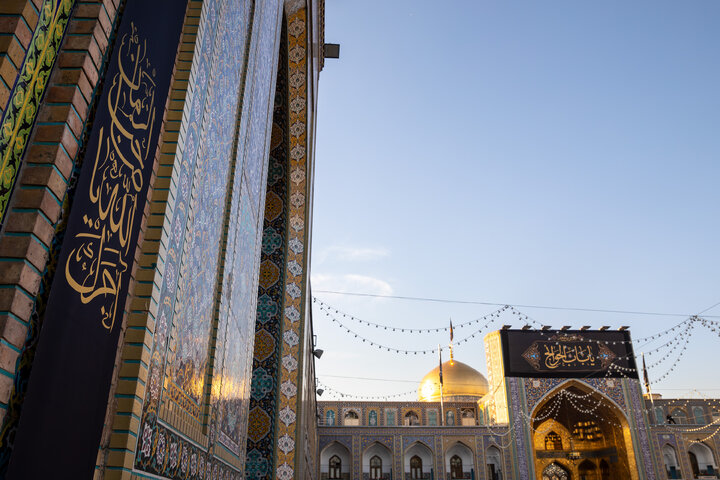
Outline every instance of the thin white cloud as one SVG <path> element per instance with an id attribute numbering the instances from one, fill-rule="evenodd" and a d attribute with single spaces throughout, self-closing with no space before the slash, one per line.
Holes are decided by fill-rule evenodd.
<path id="1" fill-rule="evenodd" d="M 387 282 L 378 278 L 363 275 L 351 274 L 344 274 L 338 275 L 317 273 L 311 275 L 311 281 L 313 290 L 327 290 L 341 292 L 366 293 L 376 295 L 393 295 L 393 289 L 391 285 Z"/>
<path id="2" fill-rule="evenodd" d="M 388 249 L 380 247 L 376 248 L 368 247 L 333 246 L 321 250 L 318 255 L 319 264 L 328 260 L 338 261 L 355 262 L 364 262 L 373 261 L 388 257 L 391 253 Z"/>

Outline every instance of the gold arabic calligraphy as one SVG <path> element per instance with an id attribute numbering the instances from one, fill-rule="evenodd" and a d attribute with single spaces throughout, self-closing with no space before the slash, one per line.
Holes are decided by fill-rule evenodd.
<path id="1" fill-rule="evenodd" d="M 65 277 L 70 287 L 78 293 L 84 305 L 96 300 L 101 302 L 99 308 L 103 327 L 111 331 L 115 322 L 119 292 L 130 261 L 132 228 L 142 200 L 139 195 L 143 188 L 143 174 L 148 158 L 156 112 L 154 72 L 146 55 L 146 40 L 140 40 L 134 23 L 130 32 L 121 38 L 118 48 L 118 72 L 108 83 L 107 107 L 110 118 L 109 124 L 101 127 L 88 195 L 89 205 L 83 217 L 83 230 L 73 236 L 78 246 L 72 250 L 65 266 Z"/>
<path id="2" fill-rule="evenodd" d="M 544 344 L 544 362 L 546 367 L 550 369 L 554 369 L 560 366 L 594 365 L 596 360 L 590 345 L 568 345 L 564 344 L 556 345 L 552 345 Z"/>

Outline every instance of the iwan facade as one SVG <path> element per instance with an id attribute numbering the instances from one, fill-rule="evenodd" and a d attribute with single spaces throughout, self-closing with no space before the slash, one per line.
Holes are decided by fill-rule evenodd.
<path id="1" fill-rule="evenodd" d="M 317 81 L 323 65 L 323 2 L 267 0 L 10 0 L 0 2 L 0 374 L 0 477 L 11 479 L 59 478 L 284 479 L 316 477 L 316 422 L 308 277 Z"/>
<path id="2" fill-rule="evenodd" d="M 505 329 L 487 334 L 484 344 L 490 381 L 471 367 L 452 358 L 443 364 L 443 387 L 437 366 L 418 383 L 418 402 L 360 402 L 349 400 L 319 402 L 321 425 L 319 429 L 320 480 L 620 480 L 717 479 L 720 454 L 720 402 L 716 399 L 644 399 L 628 331 L 514 330 Z"/>

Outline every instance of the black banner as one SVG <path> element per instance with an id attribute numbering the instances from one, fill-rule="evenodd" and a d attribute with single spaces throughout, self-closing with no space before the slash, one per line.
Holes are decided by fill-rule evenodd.
<path id="1" fill-rule="evenodd" d="M 127 0 L 114 42 L 67 225 L 50 293 L 42 330 L 6 478 L 93 478 L 123 315 L 141 222 L 185 12 L 188 0 Z"/>
<path id="2" fill-rule="evenodd" d="M 568 330 L 558 332 L 530 330 L 509 330 L 501 330 L 505 375 L 517 377 L 574 378 L 623 377 L 638 378 L 629 331 L 589 331 Z"/>

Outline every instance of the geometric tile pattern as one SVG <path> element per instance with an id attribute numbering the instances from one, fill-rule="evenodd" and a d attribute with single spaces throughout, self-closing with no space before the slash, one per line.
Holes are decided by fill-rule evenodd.
<path id="1" fill-rule="evenodd" d="M 653 458 L 655 458 L 652 452 L 649 434 L 644 416 L 644 402 L 641 397 L 640 383 L 636 380 L 630 379 L 627 381 L 629 389 L 629 395 L 635 422 L 635 426 L 633 433 L 638 438 L 640 445 L 642 462 L 645 472 L 645 477 L 649 480 L 655 480 L 656 476 L 653 464 Z"/>
<path id="2" fill-rule="evenodd" d="M 523 411 L 520 398 L 520 386 L 517 384 L 523 380 L 515 377 L 506 377 L 510 397 L 511 419 L 515 433 L 514 436 L 514 445 L 515 465 L 520 479 L 530 478 L 530 468 L 528 464 L 529 454 L 527 449 L 529 448 L 526 432 L 528 428 L 524 419 Z"/>

